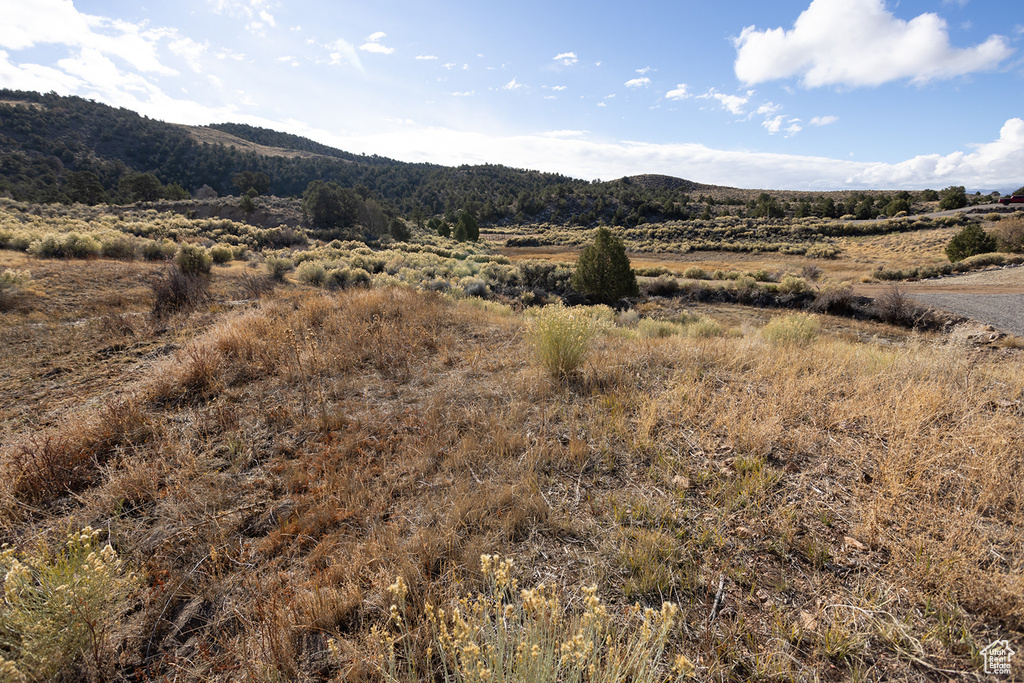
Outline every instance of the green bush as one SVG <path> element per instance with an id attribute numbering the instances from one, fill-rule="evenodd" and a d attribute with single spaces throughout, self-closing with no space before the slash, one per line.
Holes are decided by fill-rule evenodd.
<path id="1" fill-rule="evenodd" d="M 808 292 L 810 288 L 805 280 L 799 277 L 788 274 L 783 276 L 778 286 L 778 293 L 785 295 L 796 295 Z"/>
<path id="2" fill-rule="evenodd" d="M 28 554 L 21 554 L 6 548 L 0 555 L 0 573 L 4 573 L 4 600 L 0 602 L 0 668 L 0 672 L 9 675 L 3 680 L 64 680 L 84 668 L 90 679 L 106 679 L 109 658 L 115 654 L 108 638 L 116 616 L 137 583 L 136 577 L 128 572 L 109 543 L 100 548 L 99 531 L 87 527 L 80 532 L 71 534 L 63 551 L 55 555 L 43 546 Z"/>
<path id="3" fill-rule="evenodd" d="M 219 264 L 224 264 L 230 262 L 234 256 L 234 251 L 231 246 L 223 244 L 217 244 L 209 250 L 210 255 L 214 263 Z"/>
<path id="4" fill-rule="evenodd" d="M 179 247 L 175 257 L 175 263 L 184 275 L 191 276 L 208 274 L 211 268 L 213 259 L 204 247 L 198 245 L 188 244 L 183 244 Z"/>
<path id="5" fill-rule="evenodd" d="M 322 286 L 326 283 L 327 277 L 327 272 L 324 266 L 321 262 L 309 261 L 305 261 L 296 269 L 296 275 L 300 282 L 316 286 Z"/>
<path id="6" fill-rule="evenodd" d="M 136 256 L 136 247 L 135 243 L 131 238 L 121 235 L 101 239 L 101 247 L 103 256 L 110 258 L 124 260 L 133 260 Z"/>
<path id="7" fill-rule="evenodd" d="M 696 266 L 692 266 L 685 269 L 683 273 L 683 277 L 690 279 L 704 280 L 711 279 L 709 275 L 705 269 Z"/>
<path id="8" fill-rule="evenodd" d="M 648 318 L 642 318 L 637 325 L 637 332 L 640 337 L 645 338 L 663 338 L 678 335 L 684 333 L 685 327 L 679 323 L 663 320 L 659 320 Z"/>
<path id="9" fill-rule="evenodd" d="M 72 232 L 62 235 L 51 234 L 32 242 L 28 248 L 28 253 L 41 258 L 88 258 L 100 256 L 102 248 L 101 244 L 93 237 Z"/>
<path id="10" fill-rule="evenodd" d="M 983 228 L 977 223 L 970 223 L 962 228 L 951 240 L 944 251 L 951 262 L 959 261 L 972 256 L 996 251 L 998 245 L 995 238 L 987 234 Z"/>
<path id="11" fill-rule="evenodd" d="M 143 258 L 149 261 L 156 261 L 169 260 L 173 259 L 177 251 L 177 246 L 174 242 L 167 240 L 163 241 L 147 240 L 142 248 Z"/>
<path id="12" fill-rule="evenodd" d="M 622 241 L 607 229 L 598 227 L 594 242 L 584 248 L 579 257 L 572 278 L 572 284 L 576 291 L 599 303 L 611 304 L 626 296 L 636 296 L 639 292 L 635 275 L 632 270 Z"/>
<path id="13" fill-rule="evenodd" d="M 596 331 L 596 324 L 592 316 L 586 311 L 579 308 L 567 308 L 559 304 L 540 308 L 534 317 L 532 335 L 534 348 L 538 359 L 542 366 L 556 379 L 562 379 L 577 372 L 585 359 Z"/>
<path id="14" fill-rule="evenodd" d="M 782 317 L 775 317 L 761 329 L 762 336 L 770 343 L 777 346 L 793 345 L 798 346 L 806 346 L 815 340 L 820 331 L 820 324 L 816 317 L 803 314 L 795 314 Z"/>
<path id="15" fill-rule="evenodd" d="M 265 259 L 264 263 L 270 276 L 274 281 L 279 282 L 283 281 L 287 273 L 295 268 L 293 261 L 287 258 L 270 256 Z"/>

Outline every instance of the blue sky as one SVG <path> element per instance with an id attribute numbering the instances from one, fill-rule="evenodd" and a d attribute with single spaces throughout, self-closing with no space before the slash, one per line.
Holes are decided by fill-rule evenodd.
<path id="1" fill-rule="evenodd" d="M 182 0 L 177 3 L 101 0 L 0 0 L 0 87 L 76 94 L 176 123 L 244 122 L 296 133 L 354 152 L 445 164 L 498 163 L 602 180 L 644 172 L 664 173 L 707 183 L 774 189 L 915 188 L 963 185 L 973 189 L 1009 191 L 1024 184 L 1024 20 L 1018 0 L 749 0 L 632 2 L 470 2 L 466 1 L 284 2 L 273 0 Z"/>

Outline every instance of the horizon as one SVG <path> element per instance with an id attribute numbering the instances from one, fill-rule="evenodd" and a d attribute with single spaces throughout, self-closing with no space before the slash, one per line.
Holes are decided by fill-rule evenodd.
<path id="1" fill-rule="evenodd" d="M 627 8 L 609 4 L 551 8 L 530 1 L 513 7 L 477 7 L 449 1 L 430 9 L 405 1 L 378 7 L 308 4 L 289 7 L 271 0 L 192 0 L 173 6 L 138 7 L 122 1 L 44 0 L 31 6 L 0 0 L 7 21 L 0 29 L 0 87 L 80 96 L 172 123 L 200 126 L 231 121 L 292 133 L 350 152 L 448 166 L 491 164 L 549 172 L 589 181 L 657 173 L 705 184 L 751 189 L 814 191 L 919 189 L 963 185 L 970 191 L 1011 191 L 1024 184 L 1024 120 L 1019 101 L 1001 95 L 1024 85 L 1023 24 L 1006 22 L 1012 3 L 971 1 L 789 0 L 767 6 L 745 1 L 712 8 L 653 3 Z"/>

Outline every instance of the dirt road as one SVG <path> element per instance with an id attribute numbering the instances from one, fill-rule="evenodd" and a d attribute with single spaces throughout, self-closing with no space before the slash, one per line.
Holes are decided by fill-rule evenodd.
<path id="1" fill-rule="evenodd" d="M 968 317 L 980 323 L 990 324 L 1003 331 L 1024 337 L 1024 267 L 1009 267 L 901 285 L 910 297 L 923 304 Z"/>

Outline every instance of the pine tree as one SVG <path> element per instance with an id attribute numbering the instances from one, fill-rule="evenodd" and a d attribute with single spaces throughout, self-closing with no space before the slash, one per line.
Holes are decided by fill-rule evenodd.
<path id="1" fill-rule="evenodd" d="M 639 292 L 635 275 L 632 270 L 622 241 L 606 228 L 602 227 L 598 229 L 594 243 L 589 245 L 581 252 L 572 277 L 572 284 L 576 291 L 599 303 L 612 304 L 624 296 L 636 296 Z"/>
<path id="2" fill-rule="evenodd" d="M 981 226 L 975 223 L 970 223 L 952 238 L 945 250 L 947 256 L 952 263 L 977 254 L 994 252 L 997 248 L 997 243 L 995 238 L 987 234 Z"/>

